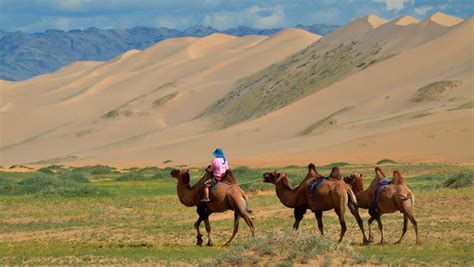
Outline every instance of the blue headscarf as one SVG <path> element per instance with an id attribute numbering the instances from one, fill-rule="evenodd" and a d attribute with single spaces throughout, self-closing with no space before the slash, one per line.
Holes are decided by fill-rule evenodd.
<path id="1" fill-rule="evenodd" d="M 222 158 L 224 161 L 224 165 L 227 162 L 225 157 L 224 154 L 223 150 L 220 148 L 216 148 L 214 152 L 212 154 L 217 158 Z"/>

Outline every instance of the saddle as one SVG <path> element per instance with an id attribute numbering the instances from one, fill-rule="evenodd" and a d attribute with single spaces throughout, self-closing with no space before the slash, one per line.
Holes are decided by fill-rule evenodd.
<path id="1" fill-rule="evenodd" d="M 329 178 L 327 177 L 321 177 L 319 178 L 313 178 L 310 183 L 309 197 L 313 197 L 314 196 L 314 192 Z"/>
<path id="2" fill-rule="evenodd" d="M 379 199 L 379 195 L 382 190 L 390 184 L 392 183 L 392 181 L 387 179 L 388 178 L 384 178 L 384 180 L 377 182 L 376 189 L 375 187 L 373 198 L 375 207 L 377 204 Z"/>

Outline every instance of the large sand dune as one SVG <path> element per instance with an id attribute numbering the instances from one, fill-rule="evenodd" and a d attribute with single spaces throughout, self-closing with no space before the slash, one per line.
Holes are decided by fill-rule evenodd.
<path id="1" fill-rule="evenodd" d="M 172 164 L 203 165 L 210 160 L 209 151 L 216 147 L 223 147 L 235 164 L 263 165 L 302 164 L 311 161 L 326 163 L 336 161 L 373 162 L 386 157 L 402 161 L 456 162 L 472 163 L 474 142 L 473 85 L 474 42 L 472 38 L 473 18 L 462 22 L 457 18 L 438 13 L 422 21 L 409 17 L 401 17 L 389 22 L 371 15 L 356 20 L 323 38 L 301 30 L 289 29 L 272 36 L 253 36 L 237 37 L 215 34 L 202 38 L 180 38 L 166 40 L 144 51 L 132 50 L 108 62 L 78 62 L 52 73 L 21 82 L 1 83 L 1 115 L 0 164 L 28 163 L 57 158 L 67 160 L 71 164 L 107 163 L 111 164 L 140 165 L 159 164 L 170 159 Z M 304 97 L 289 101 L 284 107 L 221 129 L 215 116 L 206 116 L 205 111 L 237 88 L 243 78 L 258 72 L 270 82 L 273 77 L 270 71 L 298 61 L 306 51 L 296 53 L 312 44 L 315 55 L 352 42 L 355 53 L 376 47 L 377 62 L 331 79 L 326 86 Z M 235 99 L 240 100 L 241 94 L 231 94 Z M 285 77 L 293 77 L 289 71 Z M 311 60 L 321 60 L 314 56 Z"/>

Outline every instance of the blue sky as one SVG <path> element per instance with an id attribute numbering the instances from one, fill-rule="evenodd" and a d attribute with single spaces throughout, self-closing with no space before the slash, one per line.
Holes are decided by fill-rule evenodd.
<path id="1" fill-rule="evenodd" d="M 341 25 L 355 18 L 370 14 L 374 14 L 383 18 L 390 19 L 405 15 L 409 15 L 422 19 L 438 11 L 463 18 L 472 16 L 474 12 L 474 0 L 348 0 L 206 0 L 28 0 L 0 0 L 0 28 L 9 31 L 41 32 L 47 29 L 60 29 L 64 30 L 79 29 L 85 29 L 91 27 L 120 29 L 141 26 L 165 27 L 183 29 L 196 24 L 211 26 L 220 30 L 242 25 L 258 28 L 286 27 L 301 24 L 307 25 L 317 23 L 337 24 Z"/>

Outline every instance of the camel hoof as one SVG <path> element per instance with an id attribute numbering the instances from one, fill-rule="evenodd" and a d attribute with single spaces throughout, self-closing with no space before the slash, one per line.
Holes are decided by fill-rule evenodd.
<path id="1" fill-rule="evenodd" d="M 196 244 L 198 246 L 202 246 L 203 245 L 203 241 L 202 238 L 198 238 Z"/>
<path id="2" fill-rule="evenodd" d="M 421 242 L 417 241 L 416 244 L 418 246 L 422 245 L 421 244 Z"/>
<path id="3" fill-rule="evenodd" d="M 383 246 L 387 244 L 383 241 L 382 241 L 378 244 L 381 246 Z"/>
<path id="4" fill-rule="evenodd" d="M 209 247 L 213 247 L 213 243 L 212 242 L 208 242 L 207 245 Z"/>
<path id="5" fill-rule="evenodd" d="M 368 240 L 363 240 L 363 245 L 369 245 L 371 242 Z"/>

